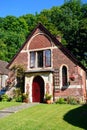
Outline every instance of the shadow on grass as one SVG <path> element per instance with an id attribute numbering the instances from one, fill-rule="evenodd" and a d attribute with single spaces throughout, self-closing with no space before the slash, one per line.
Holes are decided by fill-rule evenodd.
<path id="1" fill-rule="evenodd" d="M 72 110 L 65 114 L 63 119 L 69 123 L 73 125 L 84 129 L 87 130 L 87 104 L 86 104 L 82 106 Z"/>

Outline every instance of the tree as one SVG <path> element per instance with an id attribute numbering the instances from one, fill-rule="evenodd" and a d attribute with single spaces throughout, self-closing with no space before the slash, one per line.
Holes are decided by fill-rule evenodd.
<path id="1" fill-rule="evenodd" d="M 77 40 L 76 41 L 78 50 L 79 50 L 76 55 L 79 56 L 79 60 L 82 61 L 82 62 L 86 67 L 87 63 L 87 53 L 86 55 L 87 51 L 87 18 L 83 18 L 85 19 L 80 20 L 79 26 L 79 30 L 77 31 L 76 38 Z"/>
<path id="2" fill-rule="evenodd" d="M 7 52 L 6 49 L 7 51 L 7 46 L 6 45 L 2 40 L 1 38 L 0 41 L 0 59 L 5 61 L 5 60 L 9 59 L 7 57 Z"/>
<path id="3" fill-rule="evenodd" d="M 87 18 L 87 5 L 83 5 L 81 2 L 81 0 L 66 0 L 64 4 L 60 7 L 54 7 L 51 9 L 52 13 L 51 11 L 52 22 L 57 28 L 59 30 L 63 33 L 63 36 L 67 43 L 66 46 L 78 59 L 79 60 L 83 62 L 81 63 L 84 63 L 86 59 L 87 60 L 85 55 L 84 54 L 86 50 L 84 49 L 87 48 L 87 42 L 86 44 L 87 38 L 86 40 L 87 36 L 87 28 L 86 19 L 84 19 L 84 17 Z M 86 65 L 85 63 L 84 65 Z"/>
<path id="4" fill-rule="evenodd" d="M 37 24 L 36 19 L 37 16 L 35 16 L 31 14 L 26 14 L 28 15 L 24 15 L 18 18 L 22 18 L 25 19 L 26 23 L 28 27 L 28 34 L 30 34 L 33 29 Z"/>
<path id="5" fill-rule="evenodd" d="M 25 40 L 25 38 L 24 34 L 20 33 L 19 34 L 15 32 L 7 31 L 5 34 L 5 36 L 3 36 L 4 42 L 6 45 L 7 49 L 5 50 L 7 50 L 7 54 L 8 60 L 6 61 L 9 61 L 17 52 L 19 47 L 20 49 L 21 45 L 21 43 L 22 45 Z"/>

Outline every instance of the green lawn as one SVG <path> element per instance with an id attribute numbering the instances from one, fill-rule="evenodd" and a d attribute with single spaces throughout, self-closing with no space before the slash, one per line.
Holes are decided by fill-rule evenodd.
<path id="1" fill-rule="evenodd" d="M 62 104 L 61 105 L 57 104 L 40 104 L 29 108 L 13 114 L 7 117 L 0 119 L 0 130 L 87 130 L 87 106 L 82 106 Z"/>
<path id="2" fill-rule="evenodd" d="M 0 110 L 5 108 L 13 106 L 20 105 L 22 103 L 14 102 L 0 102 Z"/>

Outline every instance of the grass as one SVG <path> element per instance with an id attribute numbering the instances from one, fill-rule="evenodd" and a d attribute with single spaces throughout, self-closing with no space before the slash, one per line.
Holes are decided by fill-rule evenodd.
<path id="1" fill-rule="evenodd" d="M 60 104 L 40 104 L 29 108 L 13 114 L 7 117 L 3 118 L 0 119 L 0 130 L 86 130 L 87 128 L 87 116 L 84 116 L 85 112 L 87 115 L 87 106 L 70 105 L 64 104 L 58 105 Z"/>
<path id="2" fill-rule="evenodd" d="M 20 105 L 20 103 L 16 102 L 0 102 L 0 110 L 5 108 L 13 106 Z"/>

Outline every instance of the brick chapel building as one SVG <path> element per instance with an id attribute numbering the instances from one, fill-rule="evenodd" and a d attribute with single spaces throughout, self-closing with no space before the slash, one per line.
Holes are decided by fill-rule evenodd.
<path id="1" fill-rule="evenodd" d="M 52 95 L 54 102 L 58 97 L 62 97 L 73 96 L 78 97 L 82 99 L 85 99 L 86 97 L 86 76 L 85 67 L 68 51 L 57 38 L 52 35 L 41 23 L 39 23 L 29 36 L 19 51 L 11 61 L 8 66 L 8 67 L 10 70 L 12 66 L 16 64 L 17 65 L 22 64 L 25 68 L 25 87 L 24 85 L 25 92 L 28 92 L 29 94 L 29 98 L 30 102 L 43 102 L 44 97 L 46 93 L 48 93 Z"/>

